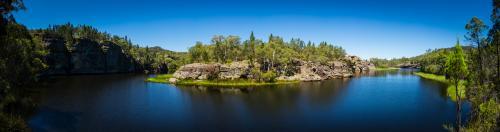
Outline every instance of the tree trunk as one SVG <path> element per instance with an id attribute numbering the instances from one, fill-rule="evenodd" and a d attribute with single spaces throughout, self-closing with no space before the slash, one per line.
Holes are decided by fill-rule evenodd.
<path id="1" fill-rule="evenodd" d="M 460 132 L 461 122 L 461 102 L 460 93 L 458 87 L 458 81 L 455 81 L 456 96 L 457 100 L 457 117 L 456 115 L 457 124 L 456 131 L 459 132 Z"/>
<path id="2" fill-rule="evenodd" d="M 497 59 L 497 74 L 496 79 L 497 77 L 497 83 L 496 85 L 497 89 L 496 89 L 498 93 L 500 89 L 500 42 L 497 42 L 500 40 L 495 40 L 497 41 L 496 43 Z M 497 37 L 496 39 L 500 39 L 500 38 Z"/>
<path id="3" fill-rule="evenodd" d="M 483 73 L 483 66 L 482 55 L 481 48 L 482 48 L 480 40 L 477 40 L 478 48 L 478 52 L 477 57 L 478 55 L 478 63 L 479 61 L 478 66 L 479 64 L 478 68 L 479 74 L 478 76 L 479 82 L 480 87 L 484 82 Z"/>
<path id="4" fill-rule="evenodd" d="M 273 50 L 272 54 L 271 67 L 271 69 L 274 65 L 275 55 L 275 50 Z"/>

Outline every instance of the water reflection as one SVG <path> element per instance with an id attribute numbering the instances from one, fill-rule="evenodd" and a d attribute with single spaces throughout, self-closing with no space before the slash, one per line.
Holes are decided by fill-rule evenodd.
<path id="1" fill-rule="evenodd" d="M 444 131 L 442 124 L 449 122 L 454 122 L 455 104 L 447 98 L 444 85 L 412 75 L 413 69 L 403 69 L 394 71 L 379 71 L 362 74 L 350 79 L 339 79 L 316 82 L 302 82 L 298 84 L 292 84 L 272 86 L 237 88 L 226 88 L 191 86 L 178 86 L 143 82 L 147 76 L 139 75 L 117 75 L 61 77 L 50 83 L 42 91 L 40 97 L 40 110 L 30 120 L 29 124 L 36 131 L 205 131 L 376 131 Z"/>

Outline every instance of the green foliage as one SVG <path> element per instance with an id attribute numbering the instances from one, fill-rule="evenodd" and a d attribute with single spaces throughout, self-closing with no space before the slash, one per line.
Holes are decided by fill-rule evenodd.
<path id="1" fill-rule="evenodd" d="M 399 70 L 402 68 L 388 67 L 376 67 L 375 70 L 380 71 L 388 71 L 395 70 Z"/>
<path id="2" fill-rule="evenodd" d="M 203 63 L 214 62 L 225 63 L 237 61 L 250 60 L 251 64 L 257 63 L 261 65 L 263 71 L 276 70 L 276 74 L 284 74 L 291 70 L 290 66 L 293 59 L 298 59 L 308 61 L 312 61 L 324 63 L 342 58 L 346 55 L 345 50 L 338 46 L 334 46 L 325 42 L 321 42 L 318 46 L 310 42 L 306 46 L 303 40 L 297 39 L 293 39 L 289 42 L 285 42 L 281 37 L 270 35 L 267 42 L 263 42 L 262 40 L 256 39 L 252 31 L 249 39 L 242 42 L 238 36 L 228 36 L 226 37 L 217 35 L 212 38 L 211 44 L 204 44 L 198 42 L 188 50 L 190 63 L 197 62 L 205 62 Z"/>
<path id="3" fill-rule="evenodd" d="M 461 80 L 465 79 L 469 73 L 467 65 L 465 61 L 465 55 L 463 54 L 462 47 L 458 41 L 457 39 L 457 42 L 455 46 L 455 50 L 450 54 L 447 56 L 447 60 L 445 64 L 445 71 L 446 75 L 450 78 L 446 78 L 455 86 L 455 96 L 457 100 L 457 122 L 457 131 L 460 131 L 460 127 L 462 127 L 461 122 L 461 99 L 463 94 L 462 90 L 459 89 L 459 84 Z"/>
<path id="4" fill-rule="evenodd" d="M 145 81 L 152 82 L 160 83 L 164 83 L 168 82 L 169 79 L 173 77 L 173 74 L 162 74 L 158 75 L 154 76 L 156 77 L 151 77 L 147 78 L 147 80 Z"/>
<path id="5" fill-rule="evenodd" d="M 428 73 L 439 74 L 441 75 L 444 74 L 444 69 L 442 65 L 432 64 L 428 65 L 425 65 L 427 66 L 421 68 L 421 70 Z"/>
<path id="6" fill-rule="evenodd" d="M 478 110 L 479 108 L 478 114 L 475 118 L 471 120 L 467 126 L 465 127 L 465 131 L 478 132 L 490 132 L 498 130 L 497 126 L 498 122 L 498 118 L 500 113 L 500 104 L 496 101 L 494 99 L 490 99 L 480 104 Z"/>
<path id="7" fill-rule="evenodd" d="M 254 80 L 261 81 L 262 79 L 262 71 L 261 73 L 260 69 L 254 68 L 250 71 L 251 78 L 256 79 Z"/>
<path id="8" fill-rule="evenodd" d="M 403 58 L 382 59 L 380 58 L 370 58 L 370 62 L 374 64 L 377 68 L 386 68 L 395 67 L 399 67 L 400 64 L 408 63 L 413 64 L 413 63 L 417 63 L 415 59 L 411 58 L 401 57 Z"/>
<path id="9" fill-rule="evenodd" d="M 273 71 L 268 71 L 264 73 L 262 73 L 262 81 L 267 82 L 275 82 L 277 77 L 277 74 Z"/>
<path id="10" fill-rule="evenodd" d="M 14 132 L 27 131 L 28 129 L 28 127 L 23 118 L 18 115 L 0 113 L 0 131 L 5 132 Z"/>
<path id="11" fill-rule="evenodd" d="M 187 61 L 185 59 L 186 54 L 181 52 L 175 52 L 163 49 L 160 47 L 141 47 L 138 45 L 132 43 L 131 39 L 126 36 L 122 37 L 114 35 L 112 36 L 108 33 L 99 31 L 95 28 L 87 25 L 78 25 L 76 26 L 70 23 L 65 23 L 67 24 L 50 26 L 49 28 L 45 29 L 39 29 L 30 31 L 36 36 L 42 39 L 43 38 L 62 38 L 65 42 L 67 50 L 71 52 L 75 46 L 75 43 L 79 40 L 85 39 L 97 42 L 101 44 L 105 44 L 108 43 L 116 45 L 123 49 L 123 53 L 130 57 L 134 59 L 137 64 L 138 70 L 143 70 L 148 73 L 148 72 L 161 73 L 171 73 L 175 71 L 179 66 L 185 64 Z M 108 46 L 104 45 L 100 45 L 104 54 L 105 52 L 106 54 Z"/>
<path id="12" fill-rule="evenodd" d="M 11 13 L 14 11 L 25 9 L 23 2 L 19 0 L 0 1 L 0 16 L 1 14 L 0 23 L 0 131 L 27 131 L 27 126 L 22 117 L 23 116 L 20 111 L 25 110 L 16 105 L 23 102 L 22 98 L 25 98 L 24 92 L 29 88 L 35 87 L 34 83 L 38 80 L 38 72 L 47 67 L 43 62 L 42 57 L 48 52 L 43 50 L 43 46 L 41 42 L 38 38 L 33 38 L 25 26 L 22 25 L 15 22 L 14 18 Z"/>
<path id="13" fill-rule="evenodd" d="M 437 81 L 448 85 L 447 90 L 447 94 L 452 100 L 457 101 L 456 92 L 457 90 L 454 84 L 450 83 L 450 81 L 448 81 L 444 75 L 440 75 L 429 73 L 419 72 L 415 72 L 414 74 L 426 79 Z M 466 89 L 465 89 L 467 85 L 465 80 L 460 80 L 460 82 L 458 84 L 458 89 L 460 96 L 462 99 L 466 97 Z"/>
<path id="14" fill-rule="evenodd" d="M 452 82 L 457 83 L 459 83 L 457 82 L 466 78 L 469 73 L 467 65 L 465 61 L 465 56 L 461 47 L 458 41 L 457 42 L 454 52 L 453 52 L 447 56 L 447 60 L 445 64 L 445 73 L 451 78 L 449 78 Z"/>

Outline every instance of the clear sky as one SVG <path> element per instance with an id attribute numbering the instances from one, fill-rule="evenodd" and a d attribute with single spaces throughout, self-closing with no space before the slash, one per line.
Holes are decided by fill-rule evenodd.
<path id="1" fill-rule="evenodd" d="M 267 41 L 268 34 L 272 34 L 284 37 L 287 41 L 292 38 L 299 38 L 316 42 L 325 41 L 344 47 L 349 54 L 361 56 L 366 59 L 372 57 L 393 58 L 391 57 L 413 56 L 423 53 L 428 49 L 447 47 L 452 47 L 458 36 L 462 38 L 465 33 L 464 25 L 471 17 L 476 16 L 489 24 L 489 15 L 491 11 L 491 0 L 329 0 L 208 0 L 204 1 L 190 0 L 177 0 L 173 1 L 165 0 L 24 0 L 28 10 L 16 13 L 15 16 L 18 22 L 26 25 L 30 28 L 45 28 L 50 25 L 68 23 L 92 25 L 102 31 L 131 38 L 133 42 L 143 46 L 160 46 L 166 49 L 177 51 L 185 51 L 197 41 L 208 43 L 213 35 L 237 35 L 244 39 L 248 38 L 251 31 L 259 38 Z"/>

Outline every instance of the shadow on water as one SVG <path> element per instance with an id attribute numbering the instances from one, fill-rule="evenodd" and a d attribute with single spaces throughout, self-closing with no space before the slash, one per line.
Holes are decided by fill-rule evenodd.
<path id="1" fill-rule="evenodd" d="M 44 107 L 38 109 L 38 114 L 32 117 L 30 121 L 28 122 L 30 126 L 33 131 L 48 132 L 54 132 L 73 131 L 77 131 L 76 126 L 78 121 L 77 117 L 78 113 L 65 112 L 59 111 L 58 110 Z"/>
<path id="2" fill-rule="evenodd" d="M 58 77 L 41 90 L 39 97 L 40 107 L 36 114 L 30 119 L 29 124 L 36 131 L 444 131 L 442 125 L 455 120 L 455 105 L 446 95 L 446 87 L 441 84 L 420 78 L 411 74 L 415 70 L 409 69 L 391 71 L 378 71 L 358 75 L 350 79 L 338 79 L 315 82 L 303 82 L 295 84 L 238 88 L 227 88 L 192 86 L 178 86 L 144 82 L 145 75 L 122 74 L 117 75 L 82 76 Z"/>

